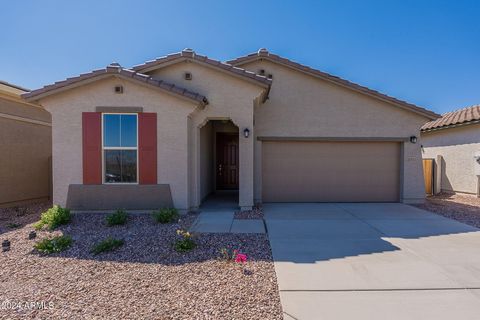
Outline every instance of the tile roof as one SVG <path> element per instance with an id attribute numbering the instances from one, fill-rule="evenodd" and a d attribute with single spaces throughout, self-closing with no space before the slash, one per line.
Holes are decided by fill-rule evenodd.
<path id="1" fill-rule="evenodd" d="M 93 79 L 99 77 L 105 77 L 111 75 L 140 82 L 176 95 L 187 98 L 202 105 L 208 104 L 208 101 L 206 97 L 198 93 L 193 92 L 186 89 L 149 76 L 130 69 L 123 68 L 118 63 L 113 63 L 105 68 L 96 70 L 63 80 L 23 94 L 21 96 L 28 101 L 34 101 L 49 95 L 83 81 Z"/>
<path id="2" fill-rule="evenodd" d="M 232 65 L 241 65 L 253 61 L 263 59 L 284 65 L 320 78 L 343 86 L 368 95 L 376 97 L 380 99 L 391 103 L 395 105 L 422 115 L 433 120 L 441 116 L 429 110 L 395 98 L 349 81 L 301 64 L 282 57 L 278 55 L 271 53 L 266 49 L 262 48 L 257 52 L 225 62 Z"/>
<path id="3" fill-rule="evenodd" d="M 464 108 L 454 111 L 443 114 L 441 118 L 427 123 L 422 126 L 421 131 L 428 131 L 450 127 L 465 124 L 480 122 L 480 105 L 475 105 L 468 107 Z"/>
<path id="4" fill-rule="evenodd" d="M 181 52 L 172 54 L 155 59 L 133 67 L 131 69 L 138 72 L 143 72 L 148 69 L 156 67 L 163 64 L 168 64 L 173 63 L 177 60 L 181 61 L 188 60 L 198 62 L 233 74 L 251 80 L 255 81 L 266 86 L 271 86 L 272 80 L 264 76 L 258 75 L 256 73 L 237 67 L 231 65 L 220 61 L 211 59 L 206 56 L 200 55 L 194 51 L 190 49 L 185 49 Z"/>

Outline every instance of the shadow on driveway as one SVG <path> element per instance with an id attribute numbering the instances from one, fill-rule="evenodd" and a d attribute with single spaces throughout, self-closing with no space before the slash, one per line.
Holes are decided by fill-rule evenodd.
<path id="1" fill-rule="evenodd" d="M 359 204 L 349 203 L 343 204 L 321 203 L 301 204 L 265 204 L 264 209 L 267 228 L 275 260 L 298 263 L 313 263 L 327 260 L 400 250 L 402 250 L 388 239 L 392 238 L 411 239 L 469 233 L 477 233 L 479 229 L 445 218 L 421 209 L 398 203 Z"/>

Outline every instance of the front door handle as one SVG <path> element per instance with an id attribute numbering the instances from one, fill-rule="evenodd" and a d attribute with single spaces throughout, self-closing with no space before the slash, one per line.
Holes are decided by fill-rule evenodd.
<path id="1" fill-rule="evenodd" d="M 219 164 L 218 168 L 218 172 L 221 177 L 222 174 L 222 164 Z"/>

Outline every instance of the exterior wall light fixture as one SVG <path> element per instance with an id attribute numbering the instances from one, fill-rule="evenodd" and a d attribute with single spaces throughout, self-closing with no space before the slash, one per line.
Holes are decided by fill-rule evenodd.
<path id="1" fill-rule="evenodd" d="M 411 136 L 410 138 L 410 142 L 414 144 L 417 143 L 417 137 L 415 136 Z"/>
<path id="2" fill-rule="evenodd" d="M 248 138 L 250 134 L 250 130 L 247 128 L 246 127 L 243 131 L 244 137 L 247 138 Z"/>

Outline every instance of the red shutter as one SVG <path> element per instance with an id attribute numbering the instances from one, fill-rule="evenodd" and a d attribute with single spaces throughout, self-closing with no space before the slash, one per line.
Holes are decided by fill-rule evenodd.
<path id="1" fill-rule="evenodd" d="M 102 178 L 101 133 L 101 113 L 93 112 L 84 112 L 82 115 L 83 150 L 83 184 L 102 184 Z"/>
<path id="2" fill-rule="evenodd" d="M 139 166 L 139 184 L 157 184 L 157 113 L 138 113 L 138 130 L 139 134 L 138 138 Z"/>

